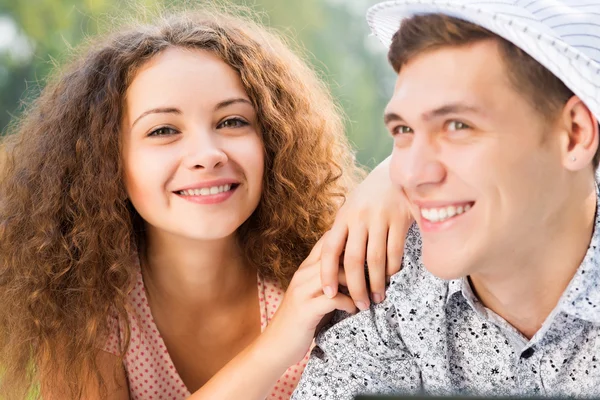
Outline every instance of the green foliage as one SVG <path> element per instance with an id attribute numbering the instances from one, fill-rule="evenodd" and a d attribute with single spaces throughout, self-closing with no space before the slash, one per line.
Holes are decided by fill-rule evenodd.
<path id="1" fill-rule="evenodd" d="M 386 63 L 384 49 L 374 38 L 370 38 L 364 15 L 367 8 L 374 0 L 257 0 L 251 1 L 237 0 L 236 2 L 248 5 L 261 14 L 264 23 L 282 31 L 305 49 L 308 59 L 321 74 L 328 84 L 347 117 L 347 132 L 357 151 L 357 160 L 368 167 L 374 166 L 391 152 L 391 140 L 385 132 L 382 120 L 382 113 L 393 86 L 393 73 Z M 0 37 L 7 20 L 17 31 L 17 37 L 9 47 L 0 39 L 0 131 L 4 132 L 8 123 L 23 111 L 23 102 L 35 97 L 44 83 L 44 79 L 56 64 L 60 64 L 69 55 L 69 50 L 78 45 L 85 37 L 102 31 L 102 23 L 110 22 L 109 16 L 122 8 L 130 9 L 130 2 L 122 0 L 0 0 Z M 136 0 L 136 4 L 149 9 L 166 4 L 161 0 Z M 172 0 L 168 4 L 176 4 L 182 1 Z"/>

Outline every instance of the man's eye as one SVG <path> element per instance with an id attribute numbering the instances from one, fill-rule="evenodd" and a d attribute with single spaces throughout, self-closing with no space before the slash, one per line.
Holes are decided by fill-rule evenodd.
<path id="1" fill-rule="evenodd" d="M 470 126 L 460 121 L 450 121 L 448 125 L 448 130 L 453 131 L 468 129 L 470 128 Z"/>
<path id="2" fill-rule="evenodd" d="M 178 132 L 174 129 L 170 127 L 160 127 L 150 132 L 148 136 L 167 136 L 172 135 L 177 133 Z"/>
<path id="3" fill-rule="evenodd" d="M 217 127 L 218 128 L 238 128 L 249 125 L 248 122 L 240 118 L 230 118 L 221 122 Z"/>
<path id="4" fill-rule="evenodd" d="M 398 125 L 400 126 L 395 127 L 392 132 L 392 135 L 401 134 L 408 134 L 413 133 L 413 131 L 410 127 L 402 125 Z"/>

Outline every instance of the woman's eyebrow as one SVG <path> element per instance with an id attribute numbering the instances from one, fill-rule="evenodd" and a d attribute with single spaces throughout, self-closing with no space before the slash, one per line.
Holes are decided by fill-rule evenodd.
<path id="1" fill-rule="evenodd" d="M 179 109 L 171 107 L 159 107 L 161 108 L 156 108 L 148 110 L 144 112 L 132 123 L 131 128 L 133 128 L 138 121 L 144 117 L 150 114 L 160 113 L 177 114 L 179 114 L 178 115 L 182 113 Z"/>
<path id="2" fill-rule="evenodd" d="M 226 107 L 236 103 L 245 103 L 253 107 L 253 105 L 248 99 L 241 97 L 237 98 L 233 98 L 222 101 L 218 103 L 215 107 L 215 111 Z"/>
<path id="3" fill-rule="evenodd" d="M 182 114 L 181 110 L 173 107 L 161 107 L 148 110 L 144 112 L 132 123 L 131 128 L 141 119 L 146 116 L 150 114 L 162 113 L 173 114 Z M 221 109 L 236 103 L 245 103 L 251 106 L 253 106 L 251 102 L 247 99 L 239 97 L 241 98 L 234 98 L 225 100 L 220 102 L 215 106 L 215 110 Z"/>

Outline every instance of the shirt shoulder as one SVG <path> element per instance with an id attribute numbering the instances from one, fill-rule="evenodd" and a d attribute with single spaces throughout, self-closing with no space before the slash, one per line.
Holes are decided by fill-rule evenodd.
<path id="1" fill-rule="evenodd" d="M 386 292 L 386 295 L 399 312 L 406 309 L 411 310 L 415 308 L 419 308 L 425 312 L 429 312 L 436 308 L 444 307 L 448 294 L 450 282 L 436 277 L 427 270 L 423 264 L 422 259 L 422 241 L 420 233 L 416 224 L 413 224 L 409 230 L 405 242 L 404 253 L 401 270 L 390 279 L 390 284 Z"/>
<path id="2" fill-rule="evenodd" d="M 317 336 L 317 345 L 313 351 L 306 370 L 293 397 L 294 400 L 299 400 L 323 398 L 340 400 L 350 399 L 360 393 L 379 393 L 386 394 L 398 392 L 414 393 L 420 391 L 421 383 L 419 366 L 403 337 L 402 322 L 405 310 L 417 307 L 401 303 L 413 301 L 410 290 L 413 285 L 426 277 L 420 268 L 420 240 L 418 233 L 411 229 L 406 244 L 403 270 L 393 277 L 384 301 L 352 316 L 341 312 L 336 313 L 332 325 Z"/>

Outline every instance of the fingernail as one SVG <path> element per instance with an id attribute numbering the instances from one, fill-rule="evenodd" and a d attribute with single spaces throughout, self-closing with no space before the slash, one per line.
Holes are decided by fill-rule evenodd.
<path id="1" fill-rule="evenodd" d="M 383 301 L 384 297 L 383 295 L 378 293 L 374 293 L 373 296 L 373 302 L 377 304 L 381 303 Z"/>
<path id="2" fill-rule="evenodd" d="M 325 286 L 323 289 L 325 295 L 329 298 L 333 298 L 335 295 L 332 287 L 330 286 Z"/>
<path id="3" fill-rule="evenodd" d="M 360 301 L 359 301 L 355 303 L 358 309 L 362 311 L 369 309 L 369 305 L 367 303 Z"/>

